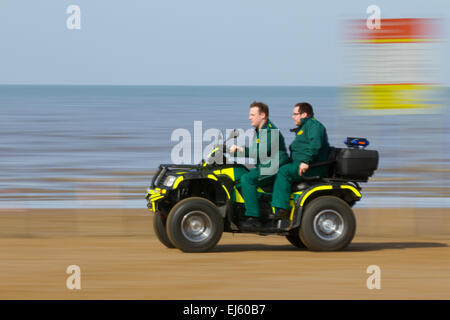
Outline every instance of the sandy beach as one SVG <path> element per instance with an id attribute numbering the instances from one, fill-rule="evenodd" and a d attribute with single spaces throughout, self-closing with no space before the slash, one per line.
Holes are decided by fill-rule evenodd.
<path id="1" fill-rule="evenodd" d="M 404 209 L 355 209 L 358 227 L 355 238 L 349 247 L 340 252 L 312 252 L 293 248 L 284 237 L 224 233 L 218 245 L 211 253 L 187 254 L 175 249 L 168 249 L 160 244 L 153 232 L 151 213 L 145 209 L 104 209 L 0 210 L 0 299 L 450 299 L 450 209 Z M 81 290 L 67 290 L 66 285 L 68 265 L 78 265 L 81 270 Z M 365 284 L 369 275 L 366 271 L 371 264 L 381 268 L 381 289 L 369 290 Z"/>

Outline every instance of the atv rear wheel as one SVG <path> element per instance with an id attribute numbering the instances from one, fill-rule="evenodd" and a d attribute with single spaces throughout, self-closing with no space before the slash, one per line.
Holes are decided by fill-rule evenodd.
<path id="1" fill-rule="evenodd" d="M 305 244 L 302 241 L 299 234 L 299 228 L 295 228 L 289 232 L 289 235 L 286 235 L 286 239 L 294 246 L 298 248 L 302 249 L 306 248 Z"/>
<path id="2" fill-rule="evenodd" d="M 156 235 L 159 241 L 168 248 L 175 248 L 175 247 L 172 243 L 168 237 L 166 230 L 166 224 L 167 218 L 160 214 L 156 213 L 154 215 L 153 224 L 153 228 Z"/>
<path id="3" fill-rule="evenodd" d="M 223 232 L 224 224 L 223 219 L 214 203 L 206 199 L 198 197 L 192 197 L 183 200 L 173 207 L 169 214 L 167 221 L 166 228 L 169 239 L 176 247 L 185 252 L 204 252 L 213 248 L 220 239 Z"/>
<path id="4" fill-rule="evenodd" d="M 307 205 L 304 212 L 300 228 L 300 238 L 307 248 L 316 251 L 336 251 L 345 248 L 352 240 L 354 236 L 356 228 L 356 222 L 354 214 L 351 208 L 346 202 L 339 198 L 332 196 L 322 196 L 315 199 Z"/>

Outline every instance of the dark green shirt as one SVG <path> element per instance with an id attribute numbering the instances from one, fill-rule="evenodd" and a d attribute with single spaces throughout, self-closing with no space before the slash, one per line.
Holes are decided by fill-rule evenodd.
<path id="1" fill-rule="evenodd" d="M 256 159 L 256 167 L 267 169 L 261 171 L 261 175 L 269 175 L 276 174 L 280 166 L 290 161 L 289 158 L 284 138 L 279 129 L 268 119 L 261 129 L 255 129 L 255 133 L 250 147 L 245 147 L 245 157 Z M 278 131 L 278 140 L 277 142 L 275 135 L 272 139 L 275 130 Z M 278 157 L 278 166 L 276 165 L 276 161 L 272 161 Z M 278 143 L 278 148 L 274 145 Z"/>
<path id="2" fill-rule="evenodd" d="M 328 160 L 329 144 L 326 129 L 319 121 L 314 118 L 303 118 L 301 121 L 301 125 L 295 129 L 296 137 L 289 147 L 291 154 L 291 162 L 299 164 L 303 162 L 310 165 L 311 164 L 326 161 Z M 322 166 L 320 167 L 308 169 L 305 175 L 308 176 L 326 176 L 328 171 L 328 166 Z"/>

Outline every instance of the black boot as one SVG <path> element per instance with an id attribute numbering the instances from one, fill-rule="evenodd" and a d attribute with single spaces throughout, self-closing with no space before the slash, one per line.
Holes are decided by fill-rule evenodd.
<path id="1" fill-rule="evenodd" d="M 288 219 L 290 211 L 282 208 L 277 208 L 276 213 L 274 215 L 274 220 L 284 219 Z"/>
<path id="2" fill-rule="evenodd" d="M 250 217 L 245 220 L 239 223 L 239 227 L 244 230 L 250 230 L 257 229 L 262 227 L 262 223 L 261 222 L 258 218 L 254 217 Z"/>

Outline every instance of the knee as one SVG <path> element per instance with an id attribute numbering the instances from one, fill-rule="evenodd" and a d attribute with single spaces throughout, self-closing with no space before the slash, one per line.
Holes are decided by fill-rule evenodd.
<path id="1" fill-rule="evenodd" d="M 284 177 L 290 176 L 289 175 L 290 168 L 289 164 L 285 165 L 282 165 L 284 166 L 280 167 L 278 174 Z"/>
<path id="2" fill-rule="evenodd" d="M 250 174 L 244 174 L 241 178 L 241 184 L 244 185 L 252 185 L 256 184 L 256 179 Z"/>

